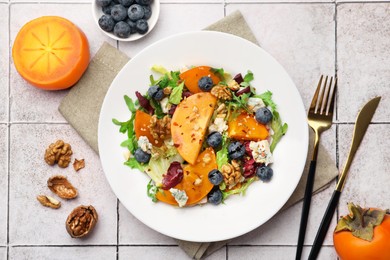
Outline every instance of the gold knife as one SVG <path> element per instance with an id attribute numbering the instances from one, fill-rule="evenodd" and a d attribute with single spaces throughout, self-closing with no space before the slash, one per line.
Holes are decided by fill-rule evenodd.
<path id="1" fill-rule="evenodd" d="M 337 183 L 331 199 L 329 203 L 324 216 L 322 220 L 318 231 L 316 236 L 308 259 L 311 260 L 315 260 L 318 255 L 329 227 L 339 200 L 342 191 L 346 180 L 349 169 L 354 157 L 357 150 L 364 136 L 374 114 L 378 106 L 381 97 L 377 97 L 368 102 L 364 106 L 359 113 L 356 120 L 352 141 L 349 153 L 343 170 Z"/>

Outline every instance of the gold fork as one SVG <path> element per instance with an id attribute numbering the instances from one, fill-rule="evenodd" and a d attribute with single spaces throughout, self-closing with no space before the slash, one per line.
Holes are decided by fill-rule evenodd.
<path id="1" fill-rule="evenodd" d="M 296 260 L 300 260 L 302 252 L 310 206 L 315 175 L 317 157 L 320 138 L 321 133 L 331 127 L 332 122 L 337 84 L 337 77 L 334 81 L 331 76 L 328 85 L 328 77 L 326 75 L 324 85 L 323 82 L 324 75 L 321 75 L 318 85 L 310 106 L 308 114 L 308 123 L 314 132 L 315 133 L 314 150 L 309 170 L 306 186 L 304 198 L 299 233 L 296 255 Z"/>

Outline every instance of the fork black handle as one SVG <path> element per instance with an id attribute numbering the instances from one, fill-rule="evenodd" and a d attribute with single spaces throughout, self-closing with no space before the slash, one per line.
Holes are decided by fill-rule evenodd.
<path id="1" fill-rule="evenodd" d="M 326 210 L 326 212 L 321 222 L 320 227 L 316 235 L 308 260 L 316 260 L 319 253 L 326 235 L 333 217 L 335 211 L 338 204 L 340 198 L 341 192 L 337 190 L 334 190 L 330 201 Z"/>
<path id="2" fill-rule="evenodd" d="M 310 164 L 310 165 L 305 191 L 303 203 L 303 207 L 301 216 L 301 220 L 300 224 L 298 241 L 296 255 L 296 260 L 300 260 L 301 258 L 306 231 L 308 216 L 309 214 L 312 195 L 314 180 L 315 179 L 316 161 L 312 160 Z"/>

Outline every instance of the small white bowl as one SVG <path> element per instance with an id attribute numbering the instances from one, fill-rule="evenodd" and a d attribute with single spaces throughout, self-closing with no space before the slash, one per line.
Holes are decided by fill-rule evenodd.
<path id="1" fill-rule="evenodd" d="M 151 17 L 147 20 L 149 28 L 148 31 L 144 34 L 136 33 L 132 34 L 127 38 L 122 38 L 118 37 L 112 32 L 107 32 L 100 28 L 98 21 L 100 17 L 104 14 L 101 7 L 100 6 L 96 4 L 96 0 L 92 0 L 92 13 L 97 26 L 101 32 L 102 32 L 106 35 L 115 40 L 122 41 L 134 41 L 139 39 L 145 36 L 153 29 L 156 24 L 159 17 L 160 9 L 160 2 L 159 0 L 155 0 L 151 3 L 151 7 L 152 13 Z"/>

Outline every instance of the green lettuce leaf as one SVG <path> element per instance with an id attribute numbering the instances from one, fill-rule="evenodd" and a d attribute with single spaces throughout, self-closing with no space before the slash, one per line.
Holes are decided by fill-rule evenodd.
<path id="1" fill-rule="evenodd" d="M 222 143 L 222 147 L 216 154 L 216 159 L 219 171 L 220 169 L 221 171 L 221 167 L 226 164 L 228 163 L 228 147 L 229 143 L 228 142 L 228 138 L 226 134 L 224 135 L 223 136 Z"/>
<path id="2" fill-rule="evenodd" d="M 176 87 L 172 89 L 172 92 L 169 97 L 169 102 L 173 104 L 178 105 L 180 102 L 182 98 L 182 94 L 184 86 L 184 82 L 182 82 Z"/>
<path id="3" fill-rule="evenodd" d="M 288 125 L 285 123 L 283 124 L 280 117 L 279 113 L 277 111 L 273 111 L 273 118 L 271 123 L 271 127 L 274 132 L 272 136 L 272 141 L 270 147 L 270 151 L 273 152 L 277 144 L 285 133 L 286 133 L 288 129 Z"/>

